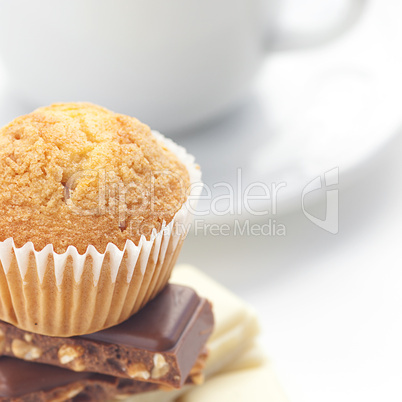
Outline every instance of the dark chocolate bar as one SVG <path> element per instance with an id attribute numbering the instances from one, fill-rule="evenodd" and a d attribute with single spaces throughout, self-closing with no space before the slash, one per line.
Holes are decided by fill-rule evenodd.
<path id="1" fill-rule="evenodd" d="M 117 326 L 93 334 L 71 338 L 55 338 L 26 332 L 4 322 L 0 322 L 0 348 L 2 354 L 26 360 L 49 364 L 80 372 L 90 372 L 160 384 L 179 389 L 183 385 L 213 329 L 213 317 L 211 305 L 208 301 L 199 297 L 193 289 L 184 286 L 169 284 L 158 296 L 127 321 Z"/>

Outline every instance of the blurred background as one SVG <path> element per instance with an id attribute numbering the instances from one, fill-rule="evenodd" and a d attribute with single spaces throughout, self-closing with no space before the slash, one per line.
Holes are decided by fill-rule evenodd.
<path id="1" fill-rule="evenodd" d="M 179 1 L 72 0 L 67 2 L 0 0 L 0 125 L 45 104 L 63 101 L 90 101 L 137 117 L 187 148 L 202 167 L 205 187 L 188 240 L 179 261 L 194 264 L 253 304 L 262 320 L 261 340 L 272 360 L 290 400 L 296 402 L 401 400 L 402 352 L 402 259 L 399 245 L 402 233 L 402 135 L 402 27 L 400 23 L 402 4 L 397 0 L 229 0 Z"/>

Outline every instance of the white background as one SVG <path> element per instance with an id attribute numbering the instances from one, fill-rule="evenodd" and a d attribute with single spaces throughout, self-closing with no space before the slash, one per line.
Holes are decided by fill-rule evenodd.
<path id="1" fill-rule="evenodd" d="M 274 218 L 286 226 L 287 237 L 257 237 L 193 236 L 186 241 L 180 261 L 195 264 L 253 304 L 261 318 L 263 331 L 260 339 L 272 360 L 291 402 L 402 401 L 402 353 L 402 183 L 402 106 L 399 101 L 402 70 L 400 76 L 396 76 L 394 96 L 377 99 L 391 108 L 398 104 L 401 111 L 399 129 L 390 134 L 388 117 L 383 116 L 383 129 L 377 130 L 377 135 L 384 138 L 385 144 L 366 160 L 359 160 L 353 171 L 344 168 L 340 159 L 339 200 L 339 234 L 331 235 L 316 227 L 297 209 L 290 214 Z M 401 3 L 397 1 L 378 1 L 371 1 L 371 17 L 375 23 L 370 36 L 380 42 L 368 42 L 362 53 L 372 52 L 373 62 L 383 63 L 378 48 L 391 50 L 396 58 L 400 57 L 402 46 L 402 33 L 400 25 Z M 346 155 L 352 147 L 363 147 L 373 139 L 365 138 L 362 132 L 357 143 L 351 138 L 343 144 Z M 272 65 L 287 55 L 270 56 Z M 386 62 L 390 70 L 395 67 L 390 60 Z M 384 39 L 384 33 L 391 33 L 389 41 Z"/>
<path id="2" fill-rule="evenodd" d="M 344 188 L 340 177 L 339 195 L 340 199 L 340 229 L 338 235 L 331 235 L 316 227 L 300 213 L 276 219 L 286 225 L 287 237 L 195 237 L 187 240 L 180 260 L 195 264 L 239 294 L 256 308 L 261 318 L 263 330 L 261 339 L 276 368 L 281 381 L 292 402 L 355 401 L 401 401 L 402 355 L 402 265 L 401 245 L 402 225 L 402 168 L 401 164 L 402 137 L 398 137 L 365 168 L 363 177 L 353 185 Z"/>
<path id="3" fill-rule="evenodd" d="M 315 226 L 298 210 L 274 218 L 285 225 L 287 233 L 286 237 L 264 236 L 193 236 L 186 241 L 180 261 L 194 264 L 233 290 L 253 305 L 259 313 L 262 325 L 261 341 L 272 360 L 291 402 L 402 401 L 402 395 L 402 258 L 401 254 L 402 222 L 402 138 L 397 131 L 390 134 L 388 120 L 384 118 L 383 129 L 376 132 L 386 140 L 368 160 L 357 160 L 354 169 L 344 169 L 340 162 L 339 195 L 339 234 L 332 235 Z M 374 49 L 390 47 L 398 56 L 402 48 L 402 32 L 400 26 L 401 2 L 397 0 L 373 0 L 375 11 L 371 17 L 378 17 L 379 23 L 371 35 L 380 38 Z M 1 98 L 0 122 L 4 123 L 16 114 L 18 108 L 11 94 Z M 393 44 L 381 42 L 382 35 L 390 31 L 395 39 Z M 379 99 L 393 107 L 401 94 L 397 91 L 395 98 Z M 359 133 L 359 142 L 353 142 L 353 147 L 365 146 L 365 136 Z M 275 69 L 275 59 L 281 64 L 281 55 L 271 56 L 270 68 Z M 309 1 L 305 7 L 315 7 L 317 2 Z M 364 50 L 367 54 L 371 50 L 370 41 Z M 332 11 L 324 7 L 320 13 Z M 289 24 L 295 17 L 289 14 Z M 400 126 L 402 131 L 402 104 Z M 402 82 L 395 82 L 396 89 Z M 346 141 L 345 154 L 349 150 Z"/>

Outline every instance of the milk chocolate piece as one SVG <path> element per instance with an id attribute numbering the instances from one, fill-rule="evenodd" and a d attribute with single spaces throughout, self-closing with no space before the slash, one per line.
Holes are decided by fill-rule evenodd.
<path id="1" fill-rule="evenodd" d="M 100 401 L 122 396 L 126 396 L 158 389 L 158 384 L 148 383 L 97 374 L 75 372 L 65 369 L 48 365 L 29 362 L 3 356 L 0 360 L 0 401 L 26 402 L 55 401 Z"/>
<path id="2" fill-rule="evenodd" d="M 179 285 L 169 284 L 155 299 L 147 304 L 142 310 L 120 325 L 89 335 L 71 338 L 55 338 L 26 332 L 4 322 L 0 322 L 0 341 L 4 336 L 3 354 L 37 362 L 68 368 L 75 371 L 83 371 L 97 373 L 166 385 L 167 387 L 179 388 L 183 385 L 213 329 L 213 317 L 211 305 L 207 300 L 199 297 L 191 288 Z"/>
<path id="3" fill-rule="evenodd" d="M 49 401 L 84 401 L 82 402 L 108 400 L 112 398 L 123 399 L 135 394 L 158 390 L 168 390 L 164 385 L 130 379 L 109 376 L 101 374 L 82 372 L 76 372 L 65 369 L 44 364 L 29 362 L 11 357 L 0 357 L 0 401 L 30 402 Z M 197 384 L 207 357 L 207 352 L 205 348 L 198 358 L 187 379 L 185 384 Z"/>

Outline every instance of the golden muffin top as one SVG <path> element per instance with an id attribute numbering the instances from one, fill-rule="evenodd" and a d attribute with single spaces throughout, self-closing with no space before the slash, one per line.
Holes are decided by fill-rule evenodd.
<path id="1" fill-rule="evenodd" d="M 12 236 L 18 248 L 30 240 L 38 251 L 48 244 L 53 244 L 56 252 L 63 253 L 72 244 L 81 253 L 85 252 L 88 245 L 93 245 L 102 253 L 110 241 L 122 249 L 127 239 L 131 239 L 137 245 L 142 234 L 149 238 L 153 228 L 159 231 L 164 220 L 168 224 L 185 201 L 189 184 L 188 170 L 168 148 L 155 138 L 149 127 L 134 118 L 119 114 L 89 103 L 66 103 L 40 108 L 29 114 L 16 119 L 0 130 L 0 242 Z"/>

